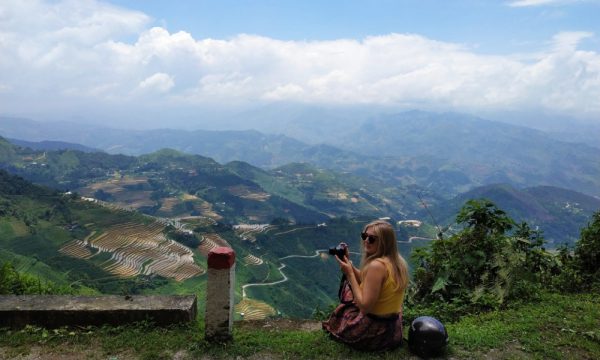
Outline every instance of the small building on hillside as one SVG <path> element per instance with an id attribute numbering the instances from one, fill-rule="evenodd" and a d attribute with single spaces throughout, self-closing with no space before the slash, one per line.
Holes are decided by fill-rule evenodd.
<path id="1" fill-rule="evenodd" d="M 411 227 L 415 227 L 417 228 L 421 226 L 422 224 L 422 222 L 418 220 L 400 220 L 402 221 L 398 221 L 398 225 L 402 226 Z"/>

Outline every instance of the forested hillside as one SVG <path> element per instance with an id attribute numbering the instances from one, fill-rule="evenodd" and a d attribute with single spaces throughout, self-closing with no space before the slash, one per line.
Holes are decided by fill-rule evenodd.
<path id="1" fill-rule="evenodd" d="M 243 161 L 266 169 L 285 165 L 294 162 L 308 162 L 318 167 L 377 180 L 388 186 L 417 184 L 443 197 L 450 198 L 474 187 L 498 183 L 506 183 L 520 187 L 544 185 L 560 187 L 600 197 L 600 149 L 579 143 L 556 140 L 551 134 L 525 127 L 490 121 L 463 114 L 411 111 L 401 113 L 366 117 L 351 117 L 347 111 L 343 117 L 326 115 L 319 126 L 304 125 L 301 129 L 284 118 L 278 126 L 261 128 L 265 134 L 254 130 L 234 131 L 207 131 L 159 130 L 131 131 L 60 124 L 50 125 L 29 120 L 4 118 L 0 125 L 0 135 L 37 142 L 49 139 L 73 142 L 115 153 L 138 155 L 166 148 L 210 157 L 221 163 Z M 316 111 L 310 120 L 310 112 L 302 116 L 305 124 L 315 124 L 323 113 Z M 302 134 L 302 138 L 313 139 L 310 143 L 301 142 L 293 137 L 295 133 Z M 280 131 L 277 135 L 268 131 Z"/>
<path id="2" fill-rule="evenodd" d="M 206 265 L 205 258 L 209 250 L 216 246 L 232 246 L 235 250 L 240 262 L 237 272 L 236 310 L 250 318 L 278 314 L 294 317 L 310 317 L 316 308 L 326 308 L 334 299 L 339 278 L 337 264 L 323 252 L 341 241 L 347 241 L 355 252 L 360 248 L 359 232 L 367 219 L 346 220 L 342 219 L 321 224 L 290 225 L 285 222 L 261 227 L 246 225 L 231 226 L 220 224 L 209 218 L 199 216 L 184 220 L 174 221 L 142 215 L 137 212 L 126 211 L 108 203 L 101 203 L 80 199 L 76 194 L 66 194 L 32 184 L 21 178 L 0 170 L 0 263 L 10 262 L 16 269 L 36 276 L 44 282 L 64 288 L 67 292 L 116 294 L 159 293 L 203 293 Z M 290 280 L 272 287 L 242 287 L 249 284 L 283 280 L 285 276 Z M 409 253 L 411 247 L 422 243 L 416 242 L 402 246 L 404 252 Z M 406 230 L 405 236 L 424 235 L 416 230 Z M 297 302 L 298 297 L 305 297 L 307 301 Z M 283 272 L 277 269 L 284 264 Z M 200 296 L 200 307 L 204 299 Z"/>
<path id="3" fill-rule="evenodd" d="M 520 190 L 507 184 L 496 184 L 476 188 L 460 195 L 449 201 L 442 202 L 432 207 L 431 212 L 438 221 L 445 226 L 451 225 L 455 220 L 456 215 L 465 202 L 471 199 L 489 199 L 507 212 L 509 216 L 519 222 L 524 221 L 543 232 L 549 248 L 555 248 L 564 244 L 573 245 L 580 235 L 580 231 L 587 223 L 594 212 L 600 210 L 600 199 L 576 192 L 564 189 L 548 186 L 538 186 Z M 427 212 L 423 212 L 421 216 L 427 216 Z M 455 231 L 450 229 L 448 233 Z"/>
<path id="4" fill-rule="evenodd" d="M 435 202 L 439 198 L 430 192 L 420 190 L 416 187 L 393 187 L 377 181 L 364 181 L 356 176 L 344 175 L 302 164 L 297 164 L 267 171 L 239 162 L 223 165 L 209 158 L 166 149 L 138 157 L 100 153 L 86 153 L 73 150 L 41 151 L 18 147 L 0 139 L 4 154 L 0 158 L 0 166 L 33 182 L 66 191 L 77 191 L 83 195 L 137 209 L 147 214 L 172 217 L 205 216 L 230 223 L 245 221 L 260 223 L 268 223 L 276 218 L 284 218 L 293 222 L 317 222 L 335 216 L 361 216 L 401 218 L 414 215 L 419 207 L 418 192 Z"/>
<path id="5" fill-rule="evenodd" d="M 214 246 L 229 246 L 235 249 L 241 264 L 237 272 L 236 312 L 248 319 L 270 316 L 310 317 L 316 309 L 324 309 L 334 301 L 339 278 L 337 266 L 326 254 L 328 248 L 342 241 L 349 243 L 354 252 L 360 249 L 359 233 L 363 225 L 374 218 L 385 217 L 395 224 L 402 253 L 408 258 L 412 250 L 433 243 L 440 226 L 445 227 L 442 236 L 447 237 L 463 229 L 454 219 L 464 202 L 472 198 L 490 198 L 504 208 L 517 223 L 526 221 L 532 229 L 544 231 L 551 247 L 574 242 L 598 205 L 598 200 L 583 194 L 552 187 L 540 187 L 518 190 L 508 185 L 482 187 L 448 202 L 434 192 L 412 185 L 392 184 L 376 177 L 366 178 L 347 173 L 339 173 L 306 163 L 292 163 L 267 171 L 239 161 L 221 164 L 210 158 L 166 149 L 136 157 L 70 150 L 37 150 L 16 146 L 0 138 L 0 167 L 20 177 L 4 172 L 1 259 L 15 263 L 16 269 L 37 275 L 71 291 L 113 293 L 185 293 L 202 291 L 205 279 L 205 256 Z M 32 185 L 29 181 L 59 190 Z M 310 299 L 298 303 L 297 298 Z"/>

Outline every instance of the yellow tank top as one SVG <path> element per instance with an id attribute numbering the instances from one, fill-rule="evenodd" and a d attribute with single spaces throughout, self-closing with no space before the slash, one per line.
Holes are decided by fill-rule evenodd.
<path id="1" fill-rule="evenodd" d="M 380 259 L 385 264 L 387 271 L 387 277 L 381 289 L 380 295 L 378 299 L 370 313 L 377 315 L 384 315 L 400 313 L 401 312 L 405 293 L 404 289 L 396 288 L 396 282 L 393 275 L 391 264 L 388 261 Z M 361 287 L 362 289 L 362 282 Z"/>

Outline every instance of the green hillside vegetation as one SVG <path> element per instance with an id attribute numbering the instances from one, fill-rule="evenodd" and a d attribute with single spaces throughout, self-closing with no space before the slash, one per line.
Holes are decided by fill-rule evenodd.
<path id="1" fill-rule="evenodd" d="M 244 163 L 235 162 L 224 166 L 211 159 L 197 155 L 189 155 L 168 148 L 136 158 L 122 155 L 110 155 L 103 153 L 86 153 L 73 150 L 39 151 L 13 146 L 1 139 L 9 154 L 0 158 L 0 165 L 9 171 L 36 183 L 63 190 L 76 191 L 86 196 L 135 208 L 147 214 L 170 217 L 177 216 L 208 216 L 216 220 L 227 219 L 229 223 L 244 222 L 269 222 L 273 219 L 282 216 L 299 223 L 322 221 L 330 217 L 345 216 L 352 217 L 361 216 L 401 218 L 416 213 L 419 206 L 415 190 L 396 186 L 387 186 L 375 181 L 365 181 L 356 177 L 315 168 L 306 164 L 293 164 L 268 172 Z M 430 193 L 424 192 L 429 197 L 435 198 Z"/>
<path id="2" fill-rule="evenodd" d="M 135 165 L 136 158 L 122 155 L 111 155 L 99 152 L 90 153 L 72 150 L 42 151 L 16 147 L 0 137 L 0 146 L 5 146 L 9 148 L 5 154 L 0 153 L 0 166 L 13 174 L 21 176 L 34 183 L 62 190 L 73 190 L 86 185 L 94 179 L 104 178 L 115 172 L 122 171 Z"/>
<path id="3" fill-rule="evenodd" d="M 375 357 L 385 359 L 415 359 L 406 346 L 384 354 L 361 353 L 331 340 L 320 328 L 318 323 L 303 321 L 234 322 L 234 341 L 225 344 L 209 343 L 203 339 L 205 329 L 201 318 L 197 323 L 169 328 L 160 328 L 147 323 L 121 327 L 44 329 L 36 327 L 28 327 L 19 331 L 0 329 L 0 354 L 3 358 L 34 357 L 42 354 L 49 357 L 70 357 L 94 359 L 116 358 L 121 359 L 196 359 L 200 358 L 223 359 L 371 359 Z M 600 319 L 600 306 L 595 298 L 588 294 L 545 294 L 541 295 L 538 302 L 520 305 L 510 309 L 483 314 L 466 316 L 455 322 L 445 324 L 450 335 L 450 343 L 445 357 L 456 359 L 593 359 L 600 357 L 600 347 L 597 323 Z M 302 330 L 309 325 L 311 330 Z"/>
<path id="4" fill-rule="evenodd" d="M 433 242 L 430 247 L 417 248 L 413 253 L 413 259 L 417 266 L 414 272 L 414 285 L 409 301 L 413 308 L 418 308 L 424 304 L 442 318 L 455 318 L 463 314 L 506 308 L 512 303 L 536 301 L 540 293 L 546 290 L 561 291 L 565 289 L 598 292 L 600 288 L 600 262 L 598 262 L 600 250 L 600 212 L 596 212 L 581 233 L 581 238 L 576 244 L 573 256 L 565 247 L 555 254 L 544 250 L 544 238 L 541 231 L 532 229 L 526 222 L 516 223 L 502 210 L 488 200 L 469 200 L 457 215 L 456 222 L 464 226 L 462 230 L 448 238 Z"/>
<path id="5" fill-rule="evenodd" d="M 102 264 L 110 258 L 103 253 L 89 260 L 69 256 L 63 249 L 70 243 L 83 240 L 116 225 L 126 223 L 135 223 L 146 226 L 150 220 L 137 213 L 111 210 L 80 199 L 76 196 L 63 194 L 50 189 L 34 185 L 21 178 L 0 170 L 0 260 L 4 264 L 9 262 L 16 270 L 23 271 L 44 281 L 49 281 L 60 287 L 68 286 L 72 291 L 83 293 L 136 293 L 147 287 L 152 288 L 161 283 L 161 279 L 154 279 L 152 283 L 143 278 L 121 278 L 104 270 Z"/>
<path id="6" fill-rule="evenodd" d="M 242 161 L 222 165 L 209 158 L 165 149 L 138 158 L 100 153 L 84 153 L 70 150 L 41 152 L 16 147 L 1 139 L 6 159 L 0 158 L 0 166 L 31 181 L 61 189 L 77 191 L 86 196 L 114 203 L 122 207 L 131 207 L 147 214 L 165 217 L 181 217 L 200 216 L 230 223 L 268 223 L 277 217 L 298 223 L 319 222 L 331 217 L 389 217 L 400 220 L 415 218 L 433 221 L 423 209 L 423 202 L 436 209 L 435 220 L 446 225 L 451 223 L 453 215 L 468 198 L 487 197 L 497 203 L 513 217 L 544 229 L 550 248 L 565 243 L 572 244 L 578 236 L 578 231 L 598 205 L 597 199 L 575 192 L 548 186 L 518 190 L 508 185 L 498 187 L 491 185 L 471 190 L 448 202 L 437 193 L 444 191 L 446 185 L 434 186 L 435 191 L 427 191 L 410 183 L 437 170 L 439 178 L 448 181 L 459 180 L 460 171 L 453 169 L 451 163 L 431 159 L 403 161 L 405 168 L 413 168 L 415 172 L 395 173 L 394 159 L 386 166 L 377 161 L 364 163 L 356 159 L 356 165 L 369 167 L 361 170 L 354 168 L 350 172 L 338 173 L 305 163 L 294 163 L 271 170 L 262 170 Z M 370 177 L 354 176 L 355 172 L 368 173 Z M 424 181 L 433 185 L 437 180 L 430 178 Z M 452 123 L 451 118 L 442 123 Z M 464 180 L 465 186 L 472 183 Z"/>
<path id="7" fill-rule="evenodd" d="M 445 356 L 455 358 L 594 358 L 600 357 L 600 304 L 597 299 L 600 288 L 600 212 L 595 213 L 585 228 L 574 252 L 547 253 L 542 247 L 544 241 L 539 232 L 533 231 L 525 224 L 517 224 L 492 202 L 469 200 L 457 215 L 457 222 L 465 224 L 464 230 L 449 238 L 415 250 L 415 260 L 418 264 L 404 312 L 405 330 L 415 317 L 424 314 L 433 315 L 443 320 L 450 335 L 450 345 Z M 227 344 L 213 344 L 203 340 L 203 324 L 200 318 L 198 323 L 166 329 L 156 328 L 147 323 L 132 326 L 113 328 L 58 329 L 53 331 L 32 327 L 19 331 L 1 330 L 0 353 L 10 357 L 31 352 L 32 344 L 51 352 L 89 351 L 88 356 L 96 355 L 141 358 L 161 358 L 177 356 L 187 358 L 206 356 L 221 358 L 241 357 L 296 358 L 366 358 L 374 355 L 356 352 L 331 340 L 314 323 L 311 331 L 301 330 L 303 322 L 287 322 L 286 328 L 280 328 L 280 322 L 252 323 L 237 322 L 234 327 L 234 342 Z M 405 347 L 380 355 L 384 358 L 413 358 Z M 127 355 L 132 348 L 138 355 Z"/>
<path id="8" fill-rule="evenodd" d="M 40 277 L 33 276 L 27 273 L 24 273 L 17 271 L 13 264 L 9 262 L 0 263 L 0 290 L 0 295 L 18 295 L 41 294 L 71 294 L 76 292 L 73 289 L 67 286 L 58 286 L 52 282 L 40 279 Z"/>
<path id="9" fill-rule="evenodd" d="M 180 281 L 155 275 L 144 275 L 130 276 L 130 269 L 119 269 L 111 258 L 111 251 L 98 252 L 92 244 L 103 237 L 112 241 L 147 241 L 153 237 L 149 229 L 157 227 L 154 219 L 135 212 L 116 210 L 79 199 L 75 194 L 68 195 L 35 185 L 0 169 L 0 262 L 11 266 L 29 276 L 37 277 L 43 283 L 51 283 L 60 288 L 67 287 L 69 291 L 83 293 L 127 294 L 156 293 L 168 294 L 195 293 L 199 295 L 201 308 L 206 278 L 200 274 Z M 206 236 L 218 236 L 235 249 L 240 260 L 250 256 L 265 260 L 263 265 L 246 264 L 239 267 L 237 274 L 237 302 L 242 300 L 242 284 L 278 280 L 283 275 L 276 269 L 280 265 L 279 258 L 291 254 L 313 254 L 316 249 L 326 247 L 317 243 L 336 245 L 328 237 L 339 239 L 346 234 L 348 222 L 342 222 L 321 232 L 315 224 L 303 226 L 281 225 L 271 227 L 276 243 L 288 244 L 283 247 L 274 246 L 275 252 L 269 249 L 270 236 L 265 238 L 258 234 L 255 243 L 243 240 L 229 226 L 212 222 L 202 223 L 195 222 L 194 235 L 185 235 L 170 227 L 164 227 L 165 234 L 192 248 L 198 267 L 206 269 L 205 260 L 199 249 Z M 324 265 L 330 274 L 327 278 L 311 278 L 312 274 L 306 274 L 291 267 L 285 270 L 294 278 L 287 285 L 275 288 L 274 292 L 267 295 L 250 291 L 249 297 L 269 303 L 290 316 L 310 316 L 315 307 L 329 305 L 336 291 L 327 291 L 338 282 L 336 268 L 330 262 Z M 297 308 L 295 299 L 306 291 L 306 286 L 322 295 Z M 298 233 L 307 238 L 301 241 L 285 236 L 286 232 L 292 234 Z M 117 251 L 126 254 L 135 243 L 130 244 Z M 86 246 L 78 245 L 85 239 L 89 239 Z"/>
<path id="10" fill-rule="evenodd" d="M 445 225 L 451 225 L 454 221 L 454 217 L 464 203 L 470 199 L 488 199 L 505 211 L 510 217 L 519 221 L 525 221 L 533 228 L 538 228 L 542 231 L 547 242 L 546 246 L 550 248 L 556 248 L 564 244 L 572 246 L 579 237 L 580 230 L 586 225 L 592 214 L 600 208 L 600 199 L 583 194 L 568 190 L 549 186 L 539 186 L 520 190 L 506 184 L 495 184 L 476 188 L 460 195 L 451 200 L 434 205 L 431 210 L 435 219 Z M 424 217 L 428 215 L 423 212 L 420 216 Z"/>
<path id="11" fill-rule="evenodd" d="M 463 174 L 454 185 L 455 189 L 464 191 L 469 189 L 461 186 L 460 181 L 466 181 L 470 187 L 495 183 L 508 183 L 523 187 L 544 184 L 566 188 L 593 195 L 600 195 L 600 149 L 586 145 L 556 141 L 541 131 L 485 120 L 467 115 L 450 113 L 438 114 L 420 111 L 411 111 L 403 113 L 372 118 L 346 137 L 340 138 L 336 144 L 346 149 L 373 156 L 384 156 L 408 159 L 433 157 L 443 160 L 441 166 L 433 166 L 419 174 L 417 167 L 406 175 L 419 177 L 419 183 L 426 183 L 427 177 L 432 181 L 440 180 L 439 175 L 445 176 L 443 170 L 457 171 Z M 421 161 L 426 166 L 434 163 L 430 161 Z M 390 165 L 397 167 L 397 161 L 390 161 Z M 457 191 L 448 191 L 451 195 Z"/>
<path id="12" fill-rule="evenodd" d="M 179 216 L 199 216 L 204 211 L 209 212 L 212 217 L 219 219 L 226 217 L 232 223 L 246 220 L 268 222 L 283 213 L 289 213 L 290 220 L 302 222 L 323 220 L 326 216 L 318 211 L 306 208 L 282 197 L 268 194 L 254 182 L 240 177 L 213 160 L 196 155 L 189 155 L 166 149 L 137 158 L 120 155 L 110 155 L 103 153 L 86 153 L 70 150 L 51 151 L 43 152 L 15 147 L 2 140 L 6 144 L 7 153 L 14 154 L 0 159 L 0 165 L 12 173 L 19 175 L 33 182 L 63 190 L 77 191 L 85 195 L 119 203 L 123 206 L 131 206 L 150 215 L 156 214 L 167 201 L 175 201 L 174 208 Z M 122 179 L 133 179 L 133 181 L 115 185 L 110 183 Z M 181 197 L 189 196 L 195 197 L 198 201 L 187 201 Z M 170 216 L 175 215 L 163 210 L 161 215 Z"/>
<path id="13" fill-rule="evenodd" d="M 298 163 L 267 171 L 242 163 L 220 164 L 209 158 L 166 149 L 137 158 L 94 153 L 88 154 L 72 150 L 39 152 L 8 145 L 7 157 L 1 161 L 3 167 L 66 189 L 73 185 L 84 195 L 107 201 L 101 205 L 80 199 L 76 193 L 66 195 L 37 186 L 4 172 L 6 195 L 1 203 L 5 210 L 0 219 L 2 260 L 14 259 L 15 268 L 40 275 L 48 268 L 48 280 L 84 291 L 107 293 L 195 293 L 201 295 L 205 279 L 201 272 L 207 267 L 204 258 L 210 246 L 226 245 L 233 247 L 241 261 L 237 273 L 236 304 L 246 299 L 263 303 L 271 307 L 282 316 L 306 318 L 334 303 L 340 273 L 332 260 L 315 253 L 345 240 L 354 249 L 361 248 L 357 235 L 364 224 L 379 215 L 391 215 L 391 223 L 415 213 L 425 203 L 435 202 L 435 194 L 398 186 L 391 197 L 377 181 L 371 182 Z M 515 220 L 527 222 L 529 231 L 523 228 L 523 237 L 530 239 L 528 231 L 537 234 L 536 225 L 544 232 L 544 220 L 548 219 L 548 228 L 557 223 L 556 235 L 561 228 L 580 229 L 591 215 L 595 199 L 564 190 L 545 187 L 521 192 L 506 186 L 492 189 L 510 201 L 501 204 L 518 210 Z M 171 270 L 163 273 L 146 273 L 151 260 L 136 263 L 136 268 L 123 267 L 113 260 L 118 247 L 102 253 L 88 243 L 103 239 L 115 239 L 126 230 L 133 233 L 115 243 L 130 242 L 120 250 L 123 256 L 132 256 L 136 243 L 162 233 L 190 248 L 195 262 L 189 265 L 189 277 L 176 275 Z M 419 228 L 397 227 L 401 250 L 407 257 L 413 249 L 430 244 L 438 230 L 424 222 Z M 180 217 L 179 221 L 194 232 L 190 235 L 183 235 L 159 222 L 167 220 L 124 210 L 126 207 L 162 217 Z M 234 228 L 238 224 L 271 224 L 249 235 Z M 245 298 L 242 286 L 248 284 L 269 283 L 283 280 L 285 275 L 289 280 L 269 286 L 247 286 Z M 465 225 L 458 222 L 449 233 L 463 230 Z M 430 285 L 443 286 L 444 277 Z M 146 253 L 137 252 L 138 258 L 148 259 Z M 412 262 L 418 268 L 425 257 Z M 424 212 L 415 218 L 430 218 Z M 552 220 L 561 215 L 564 223 Z M 387 210 L 392 208 L 401 210 L 390 214 Z M 10 193 L 13 188 L 22 188 L 20 192 Z M 542 250 L 542 245 L 534 245 L 535 251 Z M 83 170 L 87 177 L 76 177 Z"/>
<path id="14" fill-rule="evenodd" d="M 33 149 L 36 150 L 77 150 L 85 152 L 100 152 L 100 150 L 87 147 L 79 144 L 75 144 L 66 142 L 56 141 L 46 141 L 34 142 L 22 140 L 14 139 L 8 139 L 9 142 L 20 147 Z"/>
<path id="15" fill-rule="evenodd" d="M 285 165 L 294 162 L 307 162 L 319 167 L 343 173 L 350 173 L 366 179 L 376 179 L 387 186 L 420 184 L 439 196 L 450 197 L 475 187 L 495 183 L 507 183 L 521 188 L 546 184 L 598 196 L 600 192 L 600 149 L 591 146 L 554 140 L 554 135 L 524 127 L 486 120 L 463 114 L 415 111 L 386 115 L 358 119 L 356 114 L 340 116 L 315 109 L 299 116 L 303 121 L 297 124 L 291 119 L 282 118 L 281 114 L 269 114 L 272 120 L 268 126 L 262 118 L 262 130 L 281 133 L 291 136 L 302 136 L 310 145 L 286 136 L 262 134 L 256 131 L 201 131 L 165 130 L 133 131 L 70 126 L 39 123 L 30 120 L 3 118 L 0 131 L 7 136 L 37 141 L 51 138 L 83 144 L 110 152 L 137 155 L 148 153 L 164 148 L 208 156 L 220 162 L 242 161 L 267 169 Z"/>
<path id="16" fill-rule="evenodd" d="M 68 286 L 74 291 L 86 293 L 128 294 L 176 294 L 195 293 L 199 295 L 201 308 L 203 304 L 202 294 L 206 278 L 202 274 L 177 281 L 163 276 L 134 274 L 133 269 L 119 269 L 111 258 L 112 251 L 99 252 L 93 243 L 101 238 L 121 242 L 120 238 L 146 242 L 153 236 L 149 229 L 157 227 L 153 218 L 135 212 L 119 210 L 80 200 L 75 194 L 67 195 L 34 184 L 1 170 L 3 214 L 0 218 L 0 259 L 3 263 L 10 262 L 17 269 L 60 286 Z M 325 309 L 334 302 L 339 280 L 339 270 L 334 262 L 325 255 L 317 256 L 316 250 L 324 251 L 342 241 L 349 243 L 354 252 L 360 250 L 360 241 L 357 235 L 368 220 L 351 220 L 340 218 L 326 223 L 291 224 L 285 221 L 269 226 L 267 230 L 253 235 L 243 235 L 227 224 L 192 220 L 194 234 L 188 235 L 179 232 L 172 226 L 164 227 L 164 234 L 192 249 L 198 266 L 205 269 L 206 263 L 201 249 L 207 241 L 205 237 L 219 237 L 236 251 L 240 264 L 237 271 L 236 303 L 243 301 L 242 284 L 274 282 L 284 278 L 278 267 L 285 264 L 283 272 L 290 280 L 278 285 L 248 288 L 246 298 L 270 304 L 282 317 L 311 317 L 316 308 Z M 399 229 L 399 237 L 405 241 L 410 235 L 431 236 L 420 229 Z M 421 246 L 427 241 L 416 241 L 410 244 L 401 244 L 403 253 L 408 254 L 412 246 Z M 119 250 L 123 255 L 133 251 L 133 242 Z M 245 258 L 260 259 L 260 263 L 244 262 Z M 291 255 L 304 257 L 281 259 Z M 302 303 L 298 298 L 307 298 Z M 88 245 L 82 246 L 84 239 Z"/>

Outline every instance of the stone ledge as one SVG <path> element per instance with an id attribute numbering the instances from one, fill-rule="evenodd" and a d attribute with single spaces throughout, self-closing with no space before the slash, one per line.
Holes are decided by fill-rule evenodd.
<path id="1" fill-rule="evenodd" d="M 197 302 L 195 295 L 170 296 L 143 296 L 139 295 L 129 296 L 116 296 L 112 295 L 98 296 L 29 295 L 18 296 L 12 295 L 0 296 L 0 327 L 21 328 L 28 324 L 52 328 L 64 326 L 111 325 L 120 325 L 147 320 L 161 326 L 192 321 L 196 318 Z"/>

